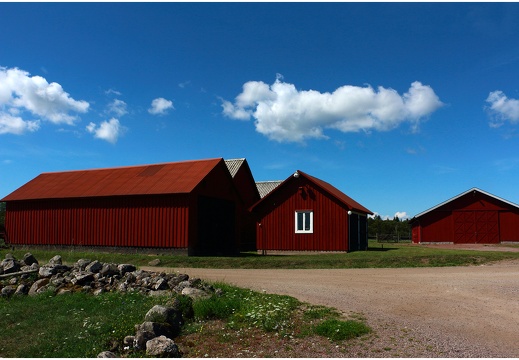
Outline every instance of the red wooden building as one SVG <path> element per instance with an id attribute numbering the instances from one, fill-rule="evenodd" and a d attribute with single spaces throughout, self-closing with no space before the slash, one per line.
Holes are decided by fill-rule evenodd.
<path id="1" fill-rule="evenodd" d="M 303 251 L 351 251 L 367 249 L 367 215 L 373 213 L 331 185 L 301 171 L 297 171 L 267 194 L 250 209 L 257 219 L 256 238 L 258 250 Z"/>
<path id="2" fill-rule="evenodd" d="M 479 189 L 473 188 L 431 208 L 417 215 L 410 220 L 412 228 L 412 238 L 414 243 L 451 243 L 455 244 L 464 243 L 478 243 L 487 244 L 509 242 L 519 242 L 519 206 L 506 200 L 500 198 Z"/>
<path id="3" fill-rule="evenodd" d="M 241 235 L 235 226 L 243 221 L 243 212 L 238 210 L 245 206 L 224 160 L 216 159 L 103 169 L 46 173 L 41 174 L 1 200 L 6 202 L 6 223 L 7 241 L 11 244 L 164 248 L 188 249 L 189 255 L 222 254 L 231 254 L 238 251 Z"/>
<path id="4" fill-rule="evenodd" d="M 238 210 L 241 215 L 242 220 L 238 225 L 237 231 L 239 231 L 241 241 L 240 242 L 240 251 L 256 251 L 256 241 L 255 222 L 248 209 L 261 198 L 251 171 L 246 159 L 242 158 L 239 159 L 234 159 L 224 160 L 232 177 L 236 188 L 242 200 L 238 205 Z"/>

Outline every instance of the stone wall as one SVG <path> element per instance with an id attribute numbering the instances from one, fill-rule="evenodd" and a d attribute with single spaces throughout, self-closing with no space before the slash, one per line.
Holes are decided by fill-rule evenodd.
<path id="1" fill-rule="evenodd" d="M 31 254 L 27 252 L 22 259 L 18 260 L 11 254 L 7 254 L 0 264 L 0 296 L 4 297 L 21 296 L 33 296 L 40 293 L 50 291 L 57 295 L 61 295 L 80 291 L 90 293 L 95 296 L 105 292 L 138 292 L 152 296 L 161 295 L 170 295 L 173 299 L 170 306 L 157 305 L 148 311 L 142 324 L 136 326 L 136 334 L 127 336 L 123 341 L 124 349 L 134 348 L 138 350 L 144 350 L 148 356 L 157 357 L 179 357 L 180 353 L 173 339 L 179 334 L 183 322 L 182 313 L 175 296 L 182 295 L 192 298 L 209 297 L 220 291 L 196 278 L 192 279 L 186 274 L 142 271 L 130 264 L 103 263 L 96 260 L 84 259 L 79 260 L 71 266 L 63 264 L 61 256 L 56 255 L 46 264 L 40 265 L 37 259 Z M 117 357 L 115 348 L 110 351 L 101 352 L 98 357 Z"/>

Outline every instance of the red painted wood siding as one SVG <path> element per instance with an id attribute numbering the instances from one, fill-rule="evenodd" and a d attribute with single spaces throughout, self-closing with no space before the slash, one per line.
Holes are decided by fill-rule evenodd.
<path id="1" fill-rule="evenodd" d="M 508 211 L 503 211 L 499 212 L 499 221 L 500 237 L 500 241 L 505 242 L 509 241 L 514 242 L 519 242 L 519 211 L 515 210 Z"/>
<path id="2" fill-rule="evenodd" d="M 279 191 L 269 197 L 267 203 L 263 204 L 262 209 L 258 209 L 259 217 L 257 228 L 258 249 L 263 250 L 321 251 L 348 251 L 348 210 L 334 199 L 321 191 L 303 178 L 299 178 L 286 186 L 283 191 Z M 313 210 L 313 233 L 295 233 L 295 214 L 296 210 Z"/>
<path id="3" fill-rule="evenodd" d="M 12 199 L 7 201 L 6 221 L 7 241 L 13 244 L 19 244 L 127 247 L 187 248 L 191 251 L 199 250 L 199 228 L 205 223 L 198 219 L 198 200 L 201 196 L 228 201 L 234 204 L 234 210 L 242 203 L 224 161 L 220 160 L 210 161 L 211 167 L 204 165 L 201 171 L 195 161 L 189 164 L 198 168 L 189 176 L 163 179 L 164 182 L 172 181 L 180 188 L 191 188 L 191 193 L 176 193 L 154 194 L 155 188 L 144 194 L 132 194 L 130 188 L 127 195 L 44 199 L 38 197 L 31 199 Z M 236 230 L 225 237 L 227 250 L 233 245 L 237 248 L 240 242 L 241 233 Z M 244 216 L 240 211 L 230 210 L 225 213 L 228 223 L 241 224 Z M 164 168 L 151 166 L 144 170 L 146 176 L 150 175 L 149 171 Z M 160 184 L 161 188 L 167 188 L 168 184 Z M 203 170 L 203 177 L 198 173 Z"/>
<path id="4" fill-rule="evenodd" d="M 498 243 L 502 241 L 519 241 L 519 212 L 511 206 L 498 200 L 481 193 L 470 193 L 442 206 L 420 217 L 413 225 L 413 242 L 432 243 L 436 242 L 469 243 Z"/>
<path id="5" fill-rule="evenodd" d="M 168 247 L 179 248 L 188 248 L 188 196 L 178 195 L 176 196 L 143 196 L 54 200 L 21 201 L 9 202 L 6 214 L 6 223 L 8 242 L 14 244 L 57 245 L 92 246 Z"/>

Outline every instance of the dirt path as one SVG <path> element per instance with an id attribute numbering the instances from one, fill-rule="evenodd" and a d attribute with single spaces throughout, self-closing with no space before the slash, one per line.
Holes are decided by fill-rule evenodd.
<path id="1" fill-rule="evenodd" d="M 345 312 L 363 313 L 370 321 L 389 322 L 407 328 L 421 336 L 452 350 L 452 356 L 469 357 L 519 357 L 517 342 L 519 338 L 519 261 L 480 266 L 462 267 L 400 269 L 295 270 L 193 269 L 180 268 L 170 270 L 212 281 L 222 281 L 242 287 L 273 293 L 290 295 L 306 302 L 334 307 Z"/>

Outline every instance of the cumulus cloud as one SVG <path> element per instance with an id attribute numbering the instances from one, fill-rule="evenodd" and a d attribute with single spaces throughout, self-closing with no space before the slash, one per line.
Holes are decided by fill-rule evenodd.
<path id="1" fill-rule="evenodd" d="M 127 114 L 128 113 L 127 108 L 127 104 L 123 101 L 118 99 L 114 99 L 108 106 L 108 113 L 110 113 L 114 114 L 119 117 L 121 117 Z"/>
<path id="2" fill-rule="evenodd" d="M 490 125 L 492 127 L 497 127 L 502 126 L 504 122 L 508 121 L 513 124 L 519 123 L 519 100 L 515 99 L 511 99 L 506 96 L 502 91 L 497 90 L 489 93 L 489 95 L 486 100 L 489 105 L 489 110 L 491 114 L 492 118 Z"/>
<path id="3" fill-rule="evenodd" d="M 92 122 L 87 125 L 86 129 L 88 132 L 93 134 L 95 138 L 101 139 L 109 142 L 115 144 L 120 136 L 121 136 L 125 129 L 120 123 L 118 119 L 113 118 L 108 121 L 103 121 L 99 126 Z"/>
<path id="4" fill-rule="evenodd" d="M 28 72 L 15 68 L 8 69 L 0 66 L 0 113 L 2 124 L 0 127 L 4 133 L 8 132 L 16 134 L 20 134 L 26 131 L 34 131 L 38 129 L 40 124 L 39 120 L 47 120 L 55 124 L 65 124 L 72 125 L 79 119 L 75 113 L 86 113 L 89 108 L 89 103 L 85 101 L 79 101 L 75 100 L 63 89 L 61 85 L 55 82 L 50 83 L 44 78 L 40 76 L 31 76 Z M 34 121 L 30 120 L 24 120 L 21 116 L 26 112 L 41 119 Z"/>
<path id="5" fill-rule="evenodd" d="M 8 114 L 2 113 L 0 111 L 0 134 L 6 134 L 10 133 L 13 134 L 20 135 L 26 132 L 33 132 L 38 130 L 40 126 L 40 121 L 26 121 L 19 117 Z"/>
<path id="6" fill-rule="evenodd" d="M 165 98 L 157 98 L 152 101 L 151 106 L 148 110 L 149 113 L 155 115 L 160 115 L 164 114 L 170 109 L 174 109 L 172 101 L 164 99 Z"/>
<path id="7" fill-rule="evenodd" d="M 281 142 L 301 142 L 309 138 L 327 138 L 323 129 L 331 128 L 346 132 L 371 131 L 371 130 L 386 131 L 393 129 L 406 122 L 410 124 L 415 131 L 421 121 L 443 105 L 432 88 L 417 81 L 412 83 L 408 91 L 402 96 L 392 89 L 381 87 L 375 89 L 370 86 L 362 87 L 347 85 L 340 87 L 331 93 L 312 90 L 299 90 L 292 84 L 281 81 L 283 77 L 278 75 L 276 81 L 271 85 L 258 81 L 250 81 L 244 84 L 242 91 L 235 99 L 234 103 L 222 99 L 223 114 L 230 118 L 240 120 L 255 120 L 256 131 L 274 140 Z"/>
<path id="8" fill-rule="evenodd" d="M 409 217 L 407 213 L 408 212 L 402 211 L 404 212 L 397 212 L 395 213 L 393 218 L 397 217 L 402 220 L 403 219 L 408 219 Z"/>
<path id="9" fill-rule="evenodd" d="M 396 212 L 393 216 L 385 215 L 381 215 L 375 211 L 373 215 L 369 215 L 369 217 L 374 218 L 378 216 L 380 216 L 382 220 L 394 220 L 396 216 L 397 217 L 401 220 L 410 219 L 410 216 L 406 213 L 408 212 L 402 211 L 404 212 Z"/>

